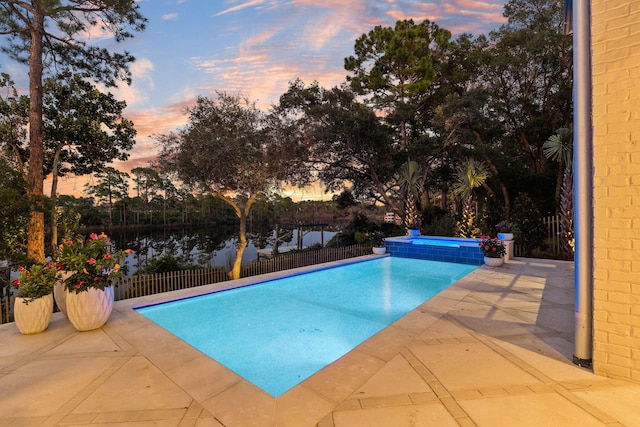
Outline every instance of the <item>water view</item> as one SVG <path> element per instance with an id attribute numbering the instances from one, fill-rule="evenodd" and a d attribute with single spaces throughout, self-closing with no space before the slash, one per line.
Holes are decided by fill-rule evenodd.
<path id="1" fill-rule="evenodd" d="M 120 249 L 129 248 L 134 251 L 125 262 L 126 273 L 128 277 L 145 268 L 150 261 L 165 256 L 170 256 L 187 265 L 194 265 L 200 267 L 228 267 L 233 263 L 235 255 L 235 246 L 238 237 L 236 225 L 212 225 L 207 227 L 143 229 L 114 230 L 108 233 L 115 247 Z M 303 228 L 301 233 L 295 228 L 277 227 L 279 253 L 298 248 L 299 242 L 302 249 L 317 244 L 325 244 L 336 234 L 337 230 L 314 228 Z M 248 227 L 249 244 L 243 255 L 243 265 L 255 261 L 260 257 L 265 257 L 271 254 L 275 245 L 276 228 L 261 223 L 259 226 L 253 225 Z M 90 230 L 99 233 L 104 230 Z"/>

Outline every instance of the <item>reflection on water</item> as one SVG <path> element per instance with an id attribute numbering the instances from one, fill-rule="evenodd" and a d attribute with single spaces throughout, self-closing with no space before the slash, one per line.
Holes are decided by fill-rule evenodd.
<path id="1" fill-rule="evenodd" d="M 149 261 L 163 256 L 170 255 L 185 264 L 201 267 L 231 267 L 235 258 L 235 245 L 238 239 L 237 225 L 213 225 L 206 227 L 112 230 L 108 233 L 116 250 L 130 248 L 135 252 L 128 256 L 124 265 L 127 277 L 146 267 Z M 275 239 L 275 230 L 268 225 L 263 224 L 257 225 L 248 226 L 249 244 L 243 255 L 243 264 L 255 261 L 258 257 L 258 249 L 272 249 Z M 332 231 L 324 231 L 304 229 L 302 239 L 302 246 L 307 247 L 322 241 L 326 244 L 336 233 Z M 280 227 L 278 232 L 280 252 L 297 247 L 298 231 Z M 89 230 L 99 233 L 104 230 Z"/>

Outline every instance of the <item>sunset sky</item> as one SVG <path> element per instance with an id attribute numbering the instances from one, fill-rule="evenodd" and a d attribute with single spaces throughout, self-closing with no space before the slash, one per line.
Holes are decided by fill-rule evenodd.
<path id="1" fill-rule="evenodd" d="M 348 73 L 343 69 L 344 58 L 352 54 L 355 40 L 378 25 L 393 26 L 397 20 L 412 19 L 417 23 L 427 19 L 451 31 L 455 36 L 461 33 L 486 34 L 505 22 L 502 12 L 505 0 L 225 0 L 138 0 L 142 14 L 149 20 L 147 29 L 124 43 L 113 46 L 116 51 L 128 50 L 138 59 L 132 66 L 133 84 L 113 91 L 117 98 L 128 102 L 125 116 L 133 121 L 138 132 L 137 142 L 127 163 L 114 165 L 127 173 L 132 167 L 145 166 L 156 155 L 157 146 L 151 135 L 166 133 L 186 124 L 185 107 L 192 105 L 197 95 L 211 96 L 214 90 L 241 92 L 265 109 L 287 90 L 288 82 L 298 78 L 307 83 L 318 81 L 321 86 L 331 87 L 343 81 Z M 0 71 L 9 73 L 19 86 L 27 85 L 26 69 L 0 55 Z M 79 195 L 90 177 L 73 177 L 60 182 L 59 193 Z M 308 198 L 306 194 L 298 194 L 297 198 Z M 89 42 L 100 41 L 99 35 Z"/>

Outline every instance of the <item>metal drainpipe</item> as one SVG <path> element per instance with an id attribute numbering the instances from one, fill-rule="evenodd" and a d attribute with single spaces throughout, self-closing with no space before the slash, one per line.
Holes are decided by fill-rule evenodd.
<path id="1" fill-rule="evenodd" d="M 591 56 L 591 15 L 590 0 L 573 0 L 573 29 L 574 67 L 573 71 L 574 85 L 573 91 L 574 103 L 574 218 L 575 252 L 575 352 L 573 358 L 575 364 L 584 367 L 591 367 L 592 362 L 593 296 L 593 197 L 592 160 L 593 156 L 592 139 L 592 79 Z"/>

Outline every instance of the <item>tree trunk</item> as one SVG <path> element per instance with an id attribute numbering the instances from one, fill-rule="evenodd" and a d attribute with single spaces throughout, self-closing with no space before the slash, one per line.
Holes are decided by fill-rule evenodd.
<path id="1" fill-rule="evenodd" d="M 30 216 L 27 237 L 27 257 L 38 262 L 44 262 L 44 241 L 43 172 L 43 123 L 42 112 L 43 90 L 42 85 L 43 65 L 42 61 L 43 49 L 44 15 L 35 9 L 33 17 L 33 26 L 31 30 L 31 43 L 29 55 L 30 106 L 29 121 L 29 158 L 27 180 L 27 190 L 30 201 Z"/>
<path id="2" fill-rule="evenodd" d="M 232 269 L 229 273 L 229 278 L 233 280 L 241 278 L 241 270 L 243 253 L 248 245 L 248 242 L 246 236 L 246 215 L 241 214 L 240 220 L 239 239 L 238 245 L 236 247 L 236 255 Z"/>
<path id="3" fill-rule="evenodd" d="M 483 141 L 478 131 L 472 130 L 477 141 L 479 142 L 483 156 L 492 173 L 494 178 L 498 181 L 503 196 L 506 218 L 508 221 L 510 214 L 510 199 L 507 187 L 500 177 L 498 169 L 490 158 L 486 153 L 484 146 Z M 494 195 L 493 191 L 485 184 L 482 185 L 489 194 Z"/>
<path id="4" fill-rule="evenodd" d="M 554 200 L 556 204 L 556 215 L 559 215 L 561 211 L 561 195 L 563 184 L 564 176 L 565 174 L 564 159 L 565 158 L 561 157 L 559 163 L 559 168 L 558 173 L 556 177 L 556 186 Z"/>
<path id="5" fill-rule="evenodd" d="M 113 224 L 112 216 L 113 206 L 112 193 L 111 182 L 108 182 L 108 201 L 109 205 L 108 220 L 108 224 L 110 228 Z"/>
<path id="6" fill-rule="evenodd" d="M 52 257 L 57 254 L 58 229 L 57 231 L 57 213 L 56 209 L 57 205 L 57 197 L 58 173 L 58 165 L 62 146 L 58 146 L 55 151 L 52 169 L 52 184 L 50 196 L 51 200 L 50 223 L 51 221 L 51 237 Z"/>
<path id="7" fill-rule="evenodd" d="M 561 249 L 564 257 L 569 260 L 574 259 L 574 248 L 575 244 L 574 237 L 573 216 L 574 212 L 573 199 L 573 178 L 572 169 L 566 168 L 564 172 L 560 208 Z"/>
<path id="8" fill-rule="evenodd" d="M 240 206 L 231 199 L 224 196 L 221 191 L 216 191 L 215 194 L 222 200 L 233 208 L 240 221 L 239 236 L 239 241 L 236 250 L 236 257 L 234 261 L 233 267 L 229 274 L 229 279 L 239 279 L 241 275 L 242 258 L 244 251 L 248 245 L 246 234 L 246 222 L 258 193 L 250 194 L 248 199 L 244 207 Z"/>
<path id="9" fill-rule="evenodd" d="M 370 170 L 370 176 L 372 179 L 375 188 L 381 196 L 384 204 L 400 217 L 404 219 L 404 211 L 399 208 L 392 200 L 384 189 L 382 184 L 379 179 L 376 173 L 374 168 L 369 164 Z"/>

